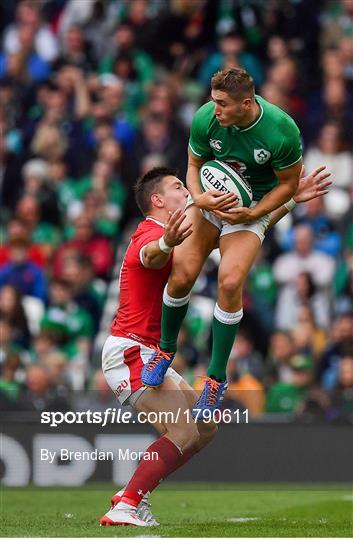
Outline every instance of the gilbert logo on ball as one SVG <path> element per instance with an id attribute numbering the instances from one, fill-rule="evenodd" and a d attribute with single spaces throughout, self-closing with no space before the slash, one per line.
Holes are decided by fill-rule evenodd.
<path id="1" fill-rule="evenodd" d="M 205 162 L 201 167 L 199 173 L 200 183 L 203 191 L 216 190 L 225 193 L 232 193 L 236 194 L 239 200 L 238 206 L 249 207 L 252 201 L 252 191 L 250 186 L 242 174 L 231 167 L 227 163 L 216 160 Z"/>

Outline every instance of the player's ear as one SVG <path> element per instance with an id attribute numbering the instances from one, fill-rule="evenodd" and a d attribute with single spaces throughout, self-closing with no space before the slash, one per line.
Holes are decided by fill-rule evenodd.
<path id="1" fill-rule="evenodd" d="M 151 199 L 152 205 L 156 207 L 161 208 L 164 206 L 164 202 L 162 197 L 160 194 L 156 193 L 151 195 Z"/>
<path id="2" fill-rule="evenodd" d="M 246 109 L 250 109 L 250 108 L 252 104 L 252 99 L 249 97 L 248 97 L 243 100 L 243 104 Z"/>

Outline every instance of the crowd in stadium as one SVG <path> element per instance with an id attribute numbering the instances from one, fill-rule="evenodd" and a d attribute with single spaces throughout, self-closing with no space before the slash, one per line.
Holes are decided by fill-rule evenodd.
<path id="1" fill-rule="evenodd" d="M 253 76 L 258 94 L 290 113 L 302 131 L 306 172 L 325 164 L 332 174 L 333 184 L 328 195 L 298 206 L 268 233 L 260 255 L 249 276 L 245 298 L 245 314 L 228 368 L 229 389 L 223 406 L 248 408 L 252 417 L 277 413 L 333 421 L 353 417 L 353 4 L 352 0 L 268 0 L 22 0 L 1 3 L 0 104 L 0 186 L 1 204 L 0 289 L 0 408 L 8 410 L 58 410 L 118 406 L 100 368 L 101 349 L 118 303 L 118 273 L 131 230 L 140 217 L 132 192 L 137 177 L 156 165 L 176 167 L 182 180 L 186 176 L 188 131 L 195 110 L 209 99 L 209 81 L 219 68 L 242 66 Z M 213 252 L 196 284 L 185 327 L 180 335 L 179 352 L 172 366 L 197 388 L 209 360 L 211 316 L 216 295 L 218 253 Z"/>

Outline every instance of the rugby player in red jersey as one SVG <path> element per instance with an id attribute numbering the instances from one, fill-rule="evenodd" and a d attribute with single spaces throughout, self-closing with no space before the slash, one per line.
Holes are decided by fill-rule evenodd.
<path id="1" fill-rule="evenodd" d="M 111 334 L 106 340 L 102 354 L 102 368 L 108 382 L 120 403 L 130 405 L 137 411 L 151 412 L 170 411 L 173 415 L 173 422 L 154 425 L 161 435 L 146 451 L 146 456 L 158 454 L 158 459 L 142 459 L 127 486 L 112 499 L 113 508 L 101 518 L 100 525 L 128 525 L 145 526 L 158 524 L 153 517 L 146 499 L 159 482 L 187 461 L 213 438 L 217 430 L 215 423 L 193 422 L 185 412 L 191 409 L 198 396 L 185 380 L 170 367 L 167 372 L 163 384 L 157 389 L 146 388 L 141 381 L 141 371 L 160 339 L 161 314 L 163 291 L 168 279 L 172 265 L 173 247 L 182 243 L 192 232 L 191 225 L 185 225 L 185 207 L 189 193 L 172 169 L 161 167 L 152 170 L 139 179 L 135 187 L 136 201 L 145 218 L 133 234 L 125 255 L 121 270 L 119 307 L 111 328 Z"/>
<path id="2" fill-rule="evenodd" d="M 131 404 L 137 411 L 156 412 L 172 411 L 175 422 L 154 425 L 161 435 L 146 451 L 147 456 L 156 451 L 160 459 L 154 461 L 145 459 L 141 461 L 127 486 L 112 498 L 112 508 L 101 519 L 101 525 L 132 525 L 141 526 L 158 525 L 152 514 L 147 500 L 149 494 L 161 480 L 185 463 L 214 437 L 218 427 L 212 422 L 187 422 L 191 417 L 183 412 L 192 408 L 198 396 L 183 378 L 169 367 L 162 385 L 155 389 L 144 387 L 141 378 L 142 368 L 159 342 L 163 290 L 171 270 L 173 247 L 182 243 L 191 233 L 191 226 L 185 225 L 185 208 L 188 192 L 172 170 L 167 168 L 157 168 L 150 171 L 137 182 L 135 190 L 136 200 L 145 218 L 132 236 L 121 268 L 119 309 L 103 349 L 102 357 L 103 370 L 108 382 L 121 404 Z M 324 168 L 320 168 L 306 177 L 302 176 L 295 197 L 297 202 L 304 202 L 325 194 L 331 181 L 324 181 L 328 175 L 322 172 Z M 270 227 L 289 212 L 284 206 L 272 213 Z"/>

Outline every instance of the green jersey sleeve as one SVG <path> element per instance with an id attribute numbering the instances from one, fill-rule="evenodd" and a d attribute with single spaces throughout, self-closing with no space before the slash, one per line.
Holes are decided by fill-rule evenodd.
<path id="1" fill-rule="evenodd" d="M 189 147 L 191 151 L 196 157 L 204 159 L 212 159 L 213 155 L 212 151 L 209 145 L 207 129 L 208 127 L 208 119 L 205 114 L 204 105 L 195 113 L 190 130 Z"/>
<path id="2" fill-rule="evenodd" d="M 294 165 L 300 161 L 302 157 L 302 148 L 300 132 L 294 121 L 288 120 L 281 127 L 281 140 L 276 146 L 271 164 L 274 170 L 281 170 Z"/>

